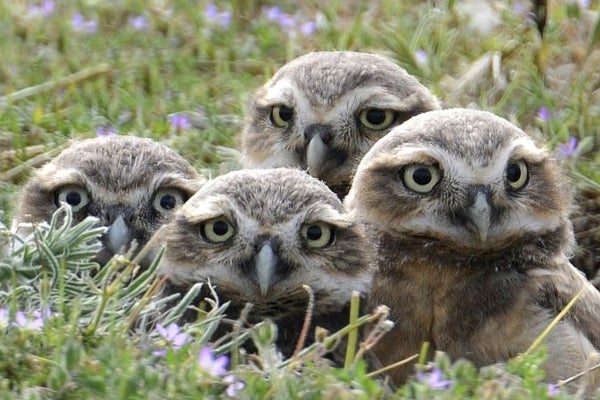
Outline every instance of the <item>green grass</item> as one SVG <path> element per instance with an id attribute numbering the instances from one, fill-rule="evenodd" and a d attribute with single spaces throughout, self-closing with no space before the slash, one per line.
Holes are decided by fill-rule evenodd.
<path id="1" fill-rule="evenodd" d="M 476 106 L 507 118 L 553 149 L 572 137 L 578 138 L 578 151 L 563 164 L 577 184 L 589 180 L 597 186 L 600 181 L 600 77 L 598 73 L 600 32 L 597 1 L 588 10 L 568 1 L 551 1 L 543 41 L 532 23 L 509 4 L 496 12 L 500 24 L 489 34 L 474 33 L 459 2 L 405 2 L 386 0 L 367 2 L 334 0 L 320 7 L 318 2 L 235 0 L 217 2 L 219 10 L 232 12 L 231 25 L 225 26 L 206 20 L 204 0 L 57 1 L 56 8 L 49 16 L 30 16 L 32 1 L 0 1 L 0 209 L 4 210 L 3 222 L 8 223 L 16 190 L 31 170 L 24 162 L 60 146 L 70 138 L 93 137 L 100 126 L 161 140 L 178 150 L 198 168 L 218 173 L 225 160 L 216 146 L 236 147 L 245 105 L 251 93 L 286 61 L 312 50 L 354 50 L 387 53 L 450 106 Z M 55 244 L 51 235 L 38 241 L 47 245 L 5 256 L 0 264 L 0 306 L 29 313 L 48 303 L 56 313 L 39 331 L 0 323 L 0 398 L 201 398 L 227 396 L 224 376 L 212 376 L 197 363 L 197 355 L 224 309 L 207 307 L 199 321 L 185 328 L 196 340 L 159 358 L 153 353 L 166 345 L 160 335 L 143 324 L 133 325 L 136 315 L 167 324 L 177 318 L 149 295 L 139 301 L 142 286 L 152 284 L 150 275 L 137 282 L 114 284 L 114 274 L 128 274 L 127 266 L 117 263 L 104 275 L 75 274 L 73 270 L 90 265 L 83 255 L 73 258 L 73 249 L 89 250 L 86 244 L 65 241 Z M 291 363 L 279 359 L 271 346 L 273 328 L 266 323 L 255 330 L 240 332 L 256 342 L 260 354 L 254 358 L 236 352 L 235 337 L 223 341 L 216 349 L 220 353 L 234 349 L 228 373 L 246 386 L 236 395 L 241 398 L 531 398 L 547 398 L 547 385 L 539 382 L 541 353 L 511 361 L 507 368 L 491 367 L 479 371 L 463 360 L 452 365 L 443 355 L 436 356 L 435 364 L 453 385 L 440 391 L 416 379 L 394 392 L 368 374 L 362 361 L 345 368 L 332 368 L 317 356 L 318 349 Z M 262 8 L 277 5 L 300 22 L 295 29 L 284 29 L 266 17 Z M 177 131 L 169 124 L 169 115 L 183 112 L 193 117 L 193 127 Z M 95 33 L 77 32 L 71 19 L 78 12 L 87 21 L 98 21 Z M 317 32 L 304 36 L 298 28 L 301 23 L 317 20 Z M 132 27 L 130 17 L 145 16 L 148 26 L 139 32 Z M 538 116 L 542 106 L 550 111 L 547 120 Z M 472 67 L 479 60 L 484 66 L 475 72 Z M 426 54 L 427 62 L 420 62 L 417 54 Z"/>

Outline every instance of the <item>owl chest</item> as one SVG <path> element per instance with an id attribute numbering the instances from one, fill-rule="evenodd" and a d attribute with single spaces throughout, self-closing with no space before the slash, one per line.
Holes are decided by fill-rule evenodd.
<path id="1" fill-rule="evenodd" d="M 428 341 L 434 348 L 463 356 L 474 352 L 472 344 L 474 338 L 494 320 L 503 319 L 509 310 L 516 306 L 522 287 L 518 274 L 511 272 L 484 273 L 476 270 L 457 268 L 441 268 L 428 265 L 410 265 L 387 274 L 377 273 L 372 292 L 372 301 L 390 306 L 391 316 L 395 323 L 395 332 L 398 336 L 397 344 L 401 340 L 406 342 L 405 338 L 410 337 L 414 351 L 418 351 L 418 346 L 424 341 Z"/>

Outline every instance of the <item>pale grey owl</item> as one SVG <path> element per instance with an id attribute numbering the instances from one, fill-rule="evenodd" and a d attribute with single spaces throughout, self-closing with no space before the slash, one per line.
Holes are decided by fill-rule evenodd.
<path id="1" fill-rule="evenodd" d="M 342 198 L 347 194 L 354 170 L 359 160 L 373 144 L 391 129 L 412 117 L 423 112 L 441 108 L 437 99 L 412 76 L 392 61 L 380 55 L 347 51 L 327 51 L 306 54 L 281 67 L 267 83 L 256 91 L 248 109 L 242 135 L 243 166 L 247 168 L 292 167 L 299 168 L 322 180 Z"/>
<path id="2" fill-rule="evenodd" d="M 34 173 L 21 190 L 12 229 L 22 237 L 31 232 L 31 228 L 26 226 L 18 227 L 19 223 L 35 223 L 49 220 L 60 205 L 64 203 L 70 205 L 76 223 L 88 216 L 98 217 L 100 225 L 109 227 L 102 238 L 103 248 L 97 256 L 98 263 L 104 264 L 116 253 L 128 249 L 134 239 L 140 248 L 163 223 L 171 219 L 175 210 L 185 202 L 201 185 L 205 180 L 192 168 L 190 164 L 173 150 L 162 144 L 147 139 L 130 136 L 109 136 L 75 141 L 55 158 Z"/>
<path id="3" fill-rule="evenodd" d="M 576 294 L 584 288 L 583 296 L 550 333 L 545 341 L 548 357 L 544 365 L 549 382 L 563 379 L 585 370 L 600 344 L 600 294 L 568 260 L 574 245 L 572 226 L 569 217 L 572 202 L 569 186 L 553 158 L 522 131 L 507 121 L 490 113 L 462 108 L 424 113 L 394 129 L 368 152 L 358 167 L 346 204 L 353 218 L 365 226 L 366 236 L 375 247 L 377 268 L 369 298 L 369 306 L 390 305 L 395 328 L 376 345 L 375 352 L 385 366 L 418 352 L 423 341 L 429 341 L 433 350 L 443 350 L 455 359 L 463 356 L 480 366 L 508 360 L 524 352 Z M 395 381 L 401 384 L 412 371 L 412 365 L 391 372 Z M 597 384 L 597 373 L 580 380 L 591 388 Z"/>
<path id="4" fill-rule="evenodd" d="M 337 196 L 322 182 L 297 169 L 279 168 L 275 169 L 234 171 L 209 181 L 177 212 L 175 219 L 159 231 L 166 242 L 166 251 L 158 273 L 169 278 L 165 293 L 186 292 L 196 282 L 211 282 L 221 302 L 231 302 L 226 313 L 231 318 L 238 318 L 246 302 L 254 304 L 247 321 L 253 324 L 270 317 L 278 328 L 277 345 L 285 357 L 291 356 L 298 340 L 308 305 L 308 293 L 302 285 L 309 285 L 315 297 L 311 330 L 307 337 L 311 342 L 314 337 L 314 326 L 320 326 L 333 332 L 347 325 L 350 299 L 353 290 L 363 295 L 367 292 L 371 279 L 372 271 L 365 242 L 360 228 L 349 221 Z M 208 286 L 204 285 L 198 302 L 209 295 Z M 196 319 L 192 314 L 185 318 Z M 231 327 L 223 327 L 224 332 Z"/>

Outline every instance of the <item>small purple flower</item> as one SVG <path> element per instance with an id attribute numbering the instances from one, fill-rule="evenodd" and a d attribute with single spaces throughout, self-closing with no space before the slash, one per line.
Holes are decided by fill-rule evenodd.
<path id="1" fill-rule="evenodd" d="M 512 7 L 513 13 L 519 16 L 521 16 L 525 15 L 528 11 L 528 9 L 523 1 L 518 1 L 514 2 Z"/>
<path id="2" fill-rule="evenodd" d="M 419 382 L 424 383 L 430 388 L 434 390 L 442 390 L 447 389 L 453 386 L 453 381 L 444 379 L 442 372 L 440 369 L 436 367 L 431 372 L 427 373 L 422 372 L 418 372 L 416 377 Z"/>
<path id="3" fill-rule="evenodd" d="M 543 121 L 547 121 L 551 118 L 551 114 L 548 108 L 544 106 L 542 106 L 538 111 L 538 117 Z"/>
<path id="4" fill-rule="evenodd" d="M 216 377 L 225 374 L 226 370 L 229 360 L 227 356 L 223 355 L 215 358 L 214 354 L 211 348 L 205 346 L 200 349 L 198 360 L 198 365 L 212 376 Z"/>
<path id="5" fill-rule="evenodd" d="M 79 13 L 74 13 L 71 20 L 72 27 L 74 31 L 83 33 L 92 34 L 97 31 L 97 21 L 92 19 L 86 21 L 83 15 Z"/>
<path id="6" fill-rule="evenodd" d="M 570 0 L 569 2 L 572 4 L 576 4 L 576 3 L 582 8 L 589 8 L 591 4 L 591 1 L 589 0 Z"/>
<path id="7" fill-rule="evenodd" d="M 418 65 L 419 64 L 424 64 L 427 62 L 428 58 L 427 52 L 425 50 L 421 49 L 420 49 L 415 52 L 415 59 Z"/>
<path id="8" fill-rule="evenodd" d="M 559 387 L 555 384 L 550 383 L 547 387 L 547 392 L 548 396 L 553 397 L 559 394 Z"/>
<path id="9" fill-rule="evenodd" d="M 568 142 L 564 144 L 560 144 L 557 149 L 556 157 L 559 159 L 565 159 L 574 156 L 577 150 L 578 145 L 578 141 L 576 137 L 571 136 L 568 141 Z"/>
<path id="10" fill-rule="evenodd" d="M 178 113 L 180 114 L 174 114 L 170 116 L 169 117 L 170 123 L 172 127 L 173 128 L 178 131 L 182 131 L 191 128 L 191 124 L 189 118 L 184 114 Z"/>
<path id="11" fill-rule="evenodd" d="M 0 326 L 3 325 L 8 325 L 9 319 L 9 313 L 8 309 L 4 308 L 0 308 Z"/>
<path id="12" fill-rule="evenodd" d="M 282 11 L 280 7 L 276 6 L 271 7 L 267 7 L 262 10 L 268 20 L 276 23 L 282 27 L 287 29 L 291 28 L 295 26 L 296 22 L 295 18 Z"/>
<path id="13" fill-rule="evenodd" d="M 205 17 L 209 22 L 214 22 L 223 27 L 228 27 L 231 23 L 232 15 L 230 11 L 220 11 L 215 4 L 210 3 L 206 6 L 205 13 Z"/>
<path id="14" fill-rule="evenodd" d="M 139 31 L 144 30 L 148 28 L 148 21 L 146 17 L 142 15 L 138 15 L 136 16 L 130 16 L 128 19 L 129 25 L 135 30 Z"/>
<path id="15" fill-rule="evenodd" d="M 317 30 L 317 25 L 316 21 L 308 21 L 303 23 L 300 27 L 300 31 L 303 36 L 309 36 L 314 34 Z"/>
<path id="16" fill-rule="evenodd" d="M 52 0 L 44 0 L 38 5 L 34 5 L 30 6 L 27 15 L 29 17 L 41 17 L 45 18 L 50 16 L 54 13 L 55 9 L 55 2 Z"/>
<path id="17" fill-rule="evenodd" d="M 156 325 L 156 329 L 163 339 L 170 343 L 170 344 L 175 350 L 180 348 L 191 340 L 191 337 L 186 333 L 181 331 L 181 328 L 175 323 L 171 323 L 165 328 L 163 325 L 159 324 Z"/>
<path id="18" fill-rule="evenodd" d="M 245 386 L 244 382 L 237 380 L 236 380 L 235 376 L 231 375 L 228 375 L 223 378 L 222 382 L 228 384 L 226 391 L 227 396 L 231 397 L 235 397 L 238 393 L 238 392 L 242 390 L 246 387 Z"/>
<path id="19" fill-rule="evenodd" d="M 96 132 L 97 136 L 107 136 L 116 135 L 117 133 L 114 127 L 109 125 L 110 126 L 99 126 L 96 128 Z"/>
<path id="20" fill-rule="evenodd" d="M 27 318 L 25 314 L 21 311 L 17 311 L 14 323 L 17 327 L 30 330 L 40 330 L 44 323 L 43 318 L 39 317 L 32 319 Z"/>

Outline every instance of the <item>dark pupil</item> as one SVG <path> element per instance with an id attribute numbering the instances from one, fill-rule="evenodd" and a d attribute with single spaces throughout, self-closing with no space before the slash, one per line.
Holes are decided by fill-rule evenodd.
<path id="1" fill-rule="evenodd" d="M 383 123 L 384 122 L 386 118 L 386 114 L 385 110 L 375 109 L 371 109 L 367 111 L 367 113 L 366 118 L 368 122 L 374 125 L 378 125 Z"/>
<path id="2" fill-rule="evenodd" d="M 171 210 L 175 207 L 177 202 L 174 196 L 169 194 L 170 195 L 165 195 L 161 197 L 160 201 L 160 205 L 163 209 L 167 210 Z"/>
<path id="3" fill-rule="evenodd" d="M 288 122 L 292 119 L 293 115 L 293 109 L 289 107 L 285 106 L 280 106 L 278 110 L 279 118 L 284 121 Z"/>
<path id="4" fill-rule="evenodd" d="M 65 198 L 66 202 L 72 206 L 76 206 L 80 204 L 81 200 L 81 196 L 78 192 L 72 191 L 68 192 Z"/>
<path id="5" fill-rule="evenodd" d="M 506 177 L 508 181 L 513 182 L 518 182 L 521 177 L 521 170 L 518 164 L 514 163 L 510 163 L 512 164 L 508 164 L 506 171 Z"/>
<path id="6" fill-rule="evenodd" d="M 227 223 L 223 221 L 216 221 L 213 225 L 212 231 L 216 234 L 216 235 L 221 236 L 225 235 L 228 231 L 229 227 Z"/>
<path id="7" fill-rule="evenodd" d="M 430 170 L 426 168 L 417 168 L 413 173 L 413 179 L 417 184 L 422 185 L 426 185 L 431 182 L 432 178 L 432 176 Z"/>
<path id="8" fill-rule="evenodd" d="M 318 226 L 311 226 L 307 228 L 306 236 L 307 234 L 307 239 L 314 241 L 320 239 L 322 235 L 322 231 L 320 227 Z"/>

